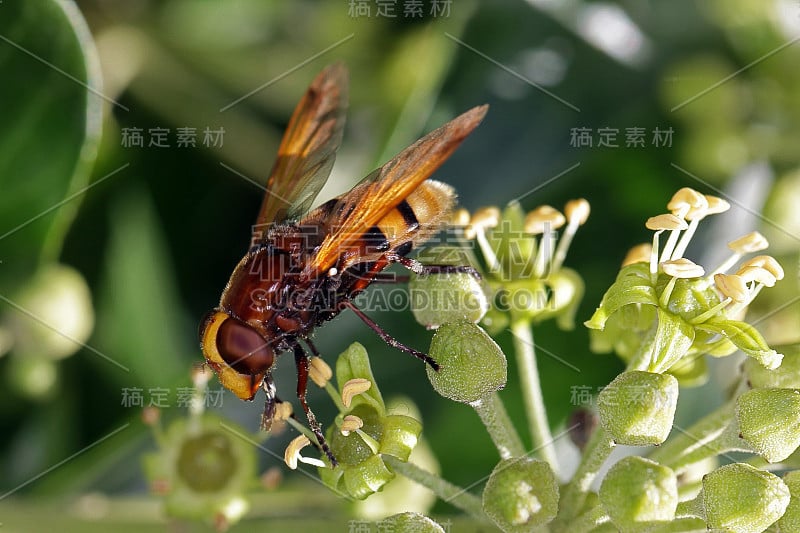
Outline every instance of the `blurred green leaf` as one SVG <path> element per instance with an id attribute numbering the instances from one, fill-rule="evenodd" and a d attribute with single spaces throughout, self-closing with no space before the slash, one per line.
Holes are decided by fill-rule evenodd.
<path id="1" fill-rule="evenodd" d="M 167 248 L 150 200 L 141 190 L 134 190 L 117 199 L 111 229 L 111 240 L 107 255 L 104 280 L 99 290 L 99 301 L 97 307 L 97 346 L 111 358 L 130 369 L 129 375 L 115 366 L 107 365 L 114 379 L 125 386 L 163 387 L 171 385 L 182 378 L 188 383 L 190 354 L 195 353 L 199 359 L 199 349 L 190 341 L 196 338 L 196 333 L 181 319 L 182 307 L 175 289 L 176 283 L 169 261 Z"/>
<path id="2" fill-rule="evenodd" d="M 0 279 L 0 290 L 4 290 L 30 273 L 41 259 L 54 259 L 60 252 L 61 244 L 81 198 L 80 191 L 86 187 L 95 158 L 101 130 L 100 76 L 93 42 L 83 19 L 73 2 L 41 0 L 34 2 L 6 2 L 0 5 L 0 68 L 6 82 L 0 85 L 0 102 L 4 126 L 0 141 L 0 241 L 0 252 L 4 260 L 3 275 Z"/>

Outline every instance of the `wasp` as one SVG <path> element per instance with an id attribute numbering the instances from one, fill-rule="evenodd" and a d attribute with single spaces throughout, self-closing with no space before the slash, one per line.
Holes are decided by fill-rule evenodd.
<path id="1" fill-rule="evenodd" d="M 307 402 L 306 393 L 309 371 L 309 356 L 304 344 L 316 358 L 319 354 L 310 337 L 315 328 L 349 308 L 391 346 L 415 356 L 438 370 L 437 363 L 426 354 L 398 342 L 353 304 L 353 298 L 382 276 L 383 269 L 396 262 L 418 274 L 453 270 L 475 273 L 470 267 L 425 266 L 406 255 L 449 218 L 457 197 L 452 187 L 429 178 L 479 124 L 487 111 L 486 105 L 473 108 L 420 139 L 366 177 L 350 191 L 308 211 L 331 171 L 343 133 L 348 89 L 348 74 L 342 63 L 325 68 L 311 84 L 291 116 L 267 184 L 255 227 L 265 230 L 255 232 L 249 250 L 235 268 L 217 306 L 205 316 L 200 327 L 201 348 L 208 364 L 214 369 L 223 385 L 241 399 L 251 401 L 262 386 L 267 394 L 262 427 L 268 430 L 274 417 L 276 404 L 280 403 L 271 374 L 278 354 L 292 351 L 297 369 L 297 396 L 319 445 L 335 467 L 336 461 Z"/>

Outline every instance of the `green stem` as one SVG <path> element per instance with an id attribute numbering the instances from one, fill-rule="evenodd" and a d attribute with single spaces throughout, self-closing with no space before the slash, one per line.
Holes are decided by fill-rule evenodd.
<path id="1" fill-rule="evenodd" d="M 664 444 L 650 453 L 649 458 L 663 465 L 670 467 L 678 473 L 690 465 L 706 458 L 715 456 L 729 450 L 730 439 L 725 438 L 725 430 L 729 427 L 734 415 L 735 401 L 731 401 L 698 421 L 686 430 L 675 431 Z"/>
<path id="2" fill-rule="evenodd" d="M 559 468 L 553 440 L 548 421 L 543 399 L 534 346 L 533 334 L 530 323 L 525 320 L 515 320 L 511 326 L 514 345 L 522 389 L 524 403 L 532 439 L 533 449 L 537 450 L 542 459 L 548 462 L 557 478 L 559 474 Z"/>
<path id="3" fill-rule="evenodd" d="M 680 502 L 677 507 L 675 516 L 677 518 L 704 517 L 705 511 L 704 513 L 703 495 L 700 493 L 692 499 Z"/>
<path id="4" fill-rule="evenodd" d="M 575 533 L 584 533 L 589 532 L 601 525 L 610 521 L 610 518 L 602 506 L 598 505 L 581 515 L 571 522 L 569 529 L 570 532 Z"/>
<path id="5" fill-rule="evenodd" d="M 289 418 L 285 421 L 300 433 L 304 435 L 308 438 L 310 442 L 315 443 L 318 447 L 319 445 L 316 437 L 312 431 L 299 422 L 294 418 Z"/>
<path id="6" fill-rule="evenodd" d="M 385 454 L 381 456 L 385 463 L 394 471 L 423 486 L 428 488 L 444 501 L 466 512 L 475 518 L 484 521 L 488 520 L 482 509 L 481 499 L 462 488 L 443 479 L 437 475 L 427 471 L 411 463 L 402 461 L 393 456 Z"/>
<path id="7" fill-rule="evenodd" d="M 508 459 L 514 457 L 521 457 L 525 455 L 525 450 L 521 440 L 512 423 L 498 394 L 494 392 L 477 401 L 470 404 L 477 412 L 498 450 L 501 459 Z"/>
<path id="8" fill-rule="evenodd" d="M 585 447 L 581 463 L 572 479 L 567 485 L 561 495 L 559 503 L 560 510 L 557 519 L 561 530 L 566 531 L 565 526 L 575 518 L 581 510 L 593 482 L 602 466 L 610 454 L 615 445 L 611 437 L 602 426 L 598 427 Z"/>

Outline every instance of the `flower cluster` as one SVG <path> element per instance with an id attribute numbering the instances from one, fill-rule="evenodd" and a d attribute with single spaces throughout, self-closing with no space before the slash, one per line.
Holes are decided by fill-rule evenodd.
<path id="1" fill-rule="evenodd" d="M 767 242 L 757 231 L 729 243 L 730 257 L 709 271 L 683 256 L 702 219 L 730 208 L 726 201 L 685 188 L 678 191 L 667 206 L 669 212 L 650 218 L 645 226 L 655 232 L 652 243 L 635 247 L 626 257 L 619 275 L 586 325 L 593 330 L 592 347 L 597 351 L 614 351 L 627 362 L 627 369 L 602 391 L 597 400 L 600 424 L 587 447 L 587 454 L 563 499 L 567 502 L 556 521 L 561 525 L 583 520 L 596 524 L 609 521 L 621 530 L 648 531 L 669 526 L 674 532 L 704 527 L 736 531 L 761 531 L 780 518 L 783 526 L 797 521 L 789 511 L 793 485 L 772 474 L 739 462 L 713 470 L 717 455 L 733 451 L 755 453 L 771 463 L 786 460 L 800 445 L 800 409 L 800 381 L 787 375 L 798 365 L 793 353 L 786 356 L 787 368 L 780 368 L 785 356 L 770 348 L 755 328 L 742 320 L 746 308 L 764 287 L 771 287 L 785 275 L 781 267 L 771 256 L 755 255 L 767 248 Z M 695 385 L 705 380 L 704 354 L 722 358 L 739 349 L 749 357 L 743 377 L 730 402 L 670 439 L 680 384 Z M 661 445 L 646 458 L 628 458 L 613 466 L 599 487 L 600 506 L 591 507 L 586 480 L 591 480 L 615 443 L 637 446 Z M 586 511 L 581 519 L 567 509 L 579 506 Z"/>
<path id="2" fill-rule="evenodd" d="M 763 288 L 772 286 L 785 275 L 779 264 L 771 256 L 759 255 L 744 261 L 733 274 L 728 272 L 746 255 L 756 253 L 768 247 L 764 237 L 755 232 L 729 243 L 730 257 L 710 272 L 685 257 L 684 253 L 701 220 L 710 215 L 723 212 L 729 208 L 729 203 L 684 187 L 676 193 L 668 205 L 669 213 L 651 217 L 645 225 L 654 232 L 652 245 L 639 245 L 629 253 L 615 282 L 606 293 L 599 307 L 586 325 L 593 330 L 592 346 L 595 351 L 614 351 L 628 363 L 628 369 L 672 373 L 685 384 L 702 383 L 706 374 L 703 354 L 719 357 L 729 355 L 739 349 L 767 368 L 778 368 L 783 356 L 770 348 L 754 327 L 740 320 L 747 306 Z M 665 231 L 669 237 L 661 248 L 660 241 Z"/>
<path id="3" fill-rule="evenodd" d="M 167 514 L 171 517 L 204 520 L 212 524 L 220 532 L 241 519 L 250 507 L 245 493 L 255 483 L 256 461 L 256 448 L 236 434 L 247 436 L 247 432 L 236 425 L 204 411 L 203 392 L 210 375 L 210 371 L 197 370 L 193 375 L 195 394 L 189 408 L 189 417 L 173 420 L 165 432 L 160 426 L 160 410 L 151 406 L 143 411 L 143 421 L 153 428 L 158 450 L 143 457 L 145 474 L 150 483 L 152 492 L 163 497 Z"/>
<path id="4" fill-rule="evenodd" d="M 339 409 L 334 425 L 329 428 L 326 437 L 339 464 L 332 468 L 327 458 L 318 459 L 301 455 L 300 450 L 311 442 L 312 435 L 301 435 L 292 441 L 286 450 L 285 461 L 290 468 L 296 468 L 298 461 L 319 467 L 320 477 L 325 484 L 338 493 L 360 500 L 382 489 L 396 475 L 385 461 L 387 455 L 405 462 L 419 440 L 422 427 L 419 421 L 409 416 L 389 413 L 373 376 L 366 351 L 361 344 L 354 343 L 337 359 L 336 368 L 337 390 L 330 382 L 334 372 L 319 358 L 312 359 L 311 377 L 314 382 L 327 390 Z"/>
<path id="5" fill-rule="evenodd" d="M 518 204 L 458 214 L 464 236 L 476 242 L 482 261 L 426 259 L 433 264 L 479 265 L 485 273 L 481 280 L 466 269 L 440 269 L 448 275 L 418 275 L 411 280 L 412 289 L 426 292 L 425 302 L 456 302 L 458 306 L 413 309 L 418 322 L 435 331 L 428 353 L 437 366 L 427 368 L 428 379 L 439 395 L 474 408 L 500 455 L 479 496 L 442 479 L 420 459 L 420 416 L 400 415 L 386 405 L 375 381 L 365 349 L 355 342 L 337 360 L 334 372 L 319 356 L 310 360 L 309 377 L 329 394 L 339 412 L 325 434 L 336 462 L 302 453 L 311 445 L 320 450 L 313 433 L 291 417 L 291 404 L 277 403 L 274 420 L 290 424 L 301 433 L 285 448 L 284 463 L 294 470 L 301 462 L 317 467 L 321 480 L 336 493 L 359 501 L 353 510 L 366 515 L 366 503 L 375 502 L 372 519 L 408 509 L 412 491 L 392 481 L 398 474 L 433 491 L 437 496 L 479 520 L 508 532 L 617 530 L 635 532 L 717 530 L 741 532 L 762 531 L 776 523 L 782 532 L 800 530 L 800 478 L 795 470 L 782 478 L 757 465 L 780 463 L 790 468 L 800 466 L 800 349 L 777 353 L 743 317 L 746 309 L 763 288 L 775 285 L 785 274 L 775 259 L 762 253 L 767 241 L 755 232 L 729 243 L 730 257 L 709 270 L 683 256 L 702 219 L 729 209 L 724 200 L 682 188 L 666 206 L 670 212 L 650 218 L 645 226 L 654 232 L 652 243 L 634 247 L 589 322 L 594 350 L 617 352 L 628 366 L 598 394 L 596 421 L 581 439 L 582 461 L 571 480 L 563 485 L 537 372 L 532 325 L 551 318 L 569 329 L 584 286 L 580 276 L 562 265 L 571 240 L 590 212 L 585 200 L 570 201 L 563 214 L 546 205 L 525 214 Z M 188 420 L 173 423 L 166 434 L 155 432 L 161 451 L 148 457 L 146 465 L 154 490 L 164 495 L 171 515 L 212 518 L 218 529 L 239 519 L 248 507 L 243 490 L 252 483 L 253 448 L 230 434 L 236 432 L 195 405 Z M 738 349 L 749 356 L 728 401 L 686 430 L 672 431 L 681 385 L 697 385 L 706 378 L 705 355 L 725 357 Z M 504 352 L 479 322 L 493 332 L 510 329 L 533 451 L 529 452 L 505 409 L 500 392 L 506 385 L 508 366 Z M 443 529 L 427 517 L 406 511 L 378 522 L 384 527 L 433 531 Z M 600 480 L 602 468 L 617 444 L 641 447 L 643 456 L 628 457 L 616 462 Z M 718 467 L 717 456 L 739 451 L 757 456 L 751 461 Z M 564 228 L 556 244 L 555 231 Z"/>
<path id="6" fill-rule="evenodd" d="M 574 322 L 574 315 L 583 293 L 583 281 L 575 271 L 563 266 L 566 255 L 577 229 L 586 222 L 590 211 L 588 202 L 582 198 L 567 203 L 563 214 L 555 208 L 545 205 L 525 213 L 517 202 L 510 203 L 503 211 L 493 206 L 481 208 L 471 215 L 465 210 L 459 210 L 454 217 L 454 224 L 464 227 L 464 236 L 476 241 L 484 262 L 483 274 L 493 305 L 482 321 L 491 333 L 497 333 L 513 321 L 538 322 L 555 317 L 562 329 L 572 329 Z"/>

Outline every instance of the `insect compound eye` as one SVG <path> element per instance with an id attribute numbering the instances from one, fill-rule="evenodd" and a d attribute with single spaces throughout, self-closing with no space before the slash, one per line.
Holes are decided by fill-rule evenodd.
<path id="1" fill-rule="evenodd" d="M 274 353 L 266 341 L 258 332 L 248 325 L 233 318 L 228 318 L 220 326 L 217 332 L 216 340 L 217 350 L 224 361 L 235 370 L 240 373 L 253 375 L 265 372 L 274 364 Z"/>

